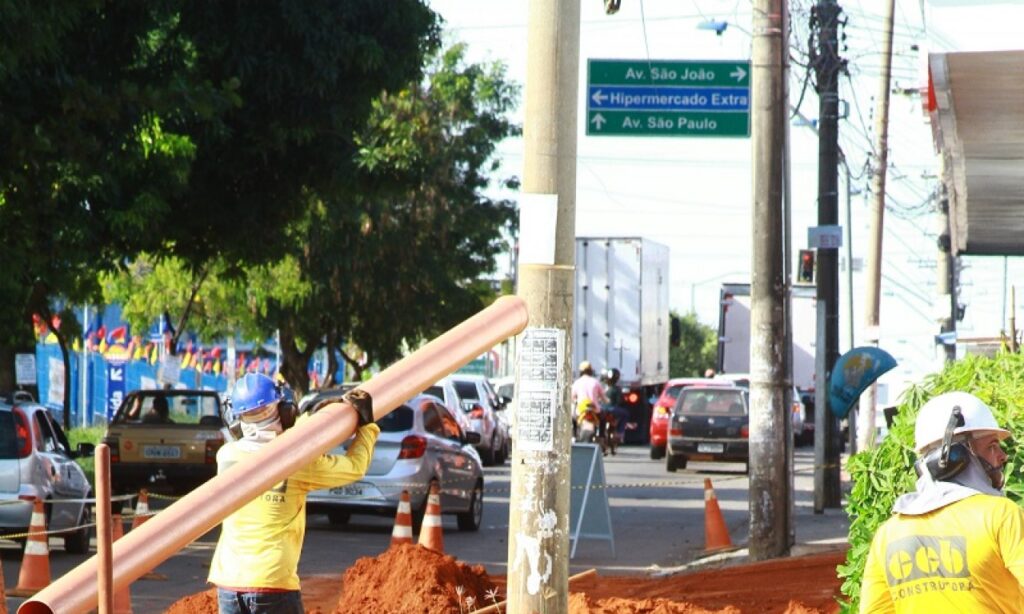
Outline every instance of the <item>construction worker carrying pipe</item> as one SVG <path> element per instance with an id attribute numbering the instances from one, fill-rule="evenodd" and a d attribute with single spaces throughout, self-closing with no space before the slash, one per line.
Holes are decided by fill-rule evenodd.
<path id="1" fill-rule="evenodd" d="M 341 486 L 361 479 L 369 467 L 380 430 L 374 422 L 371 396 L 362 390 L 352 390 L 342 398 L 357 410 L 358 426 L 354 440 L 345 455 L 323 455 L 224 519 L 207 580 L 218 588 L 219 613 L 224 614 L 304 614 L 297 568 L 304 538 L 306 494 L 310 491 Z M 247 459 L 295 423 L 297 409 L 289 390 L 265 375 L 249 372 L 237 382 L 232 390 L 228 420 L 229 428 L 239 438 L 222 446 L 217 454 L 218 472 Z M 320 406 L 339 401 L 330 399 Z"/>
<path id="2" fill-rule="evenodd" d="M 951 392 L 934 397 L 922 407 L 915 425 L 916 470 L 919 477 L 915 492 L 901 496 L 894 505 L 893 514 L 875 533 L 866 564 L 861 591 L 860 612 L 865 613 L 888 612 L 968 612 L 975 613 L 1024 612 L 1024 511 L 1003 495 L 1003 468 L 1007 458 L 1000 443 L 1011 434 L 997 424 L 989 407 L 978 398 L 965 392 Z"/>

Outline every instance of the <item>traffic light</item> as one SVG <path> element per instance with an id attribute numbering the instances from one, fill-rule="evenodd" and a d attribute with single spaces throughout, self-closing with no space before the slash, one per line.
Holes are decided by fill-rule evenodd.
<path id="1" fill-rule="evenodd" d="M 799 250 L 799 258 L 797 274 L 797 281 L 800 283 L 814 283 L 815 255 L 814 250 L 806 249 Z"/>

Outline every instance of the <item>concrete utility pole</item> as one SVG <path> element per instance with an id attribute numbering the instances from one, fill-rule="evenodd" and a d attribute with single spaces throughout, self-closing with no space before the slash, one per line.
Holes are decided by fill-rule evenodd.
<path id="1" fill-rule="evenodd" d="M 793 340 L 792 317 L 792 181 L 790 120 L 788 122 L 790 70 L 789 54 L 787 50 L 782 57 L 783 68 L 782 73 L 783 100 L 784 112 L 782 153 L 783 165 L 783 250 L 780 256 L 782 260 L 784 286 L 783 315 L 785 357 L 784 362 L 784 407 L 791 408 L 794 402 L 801 399 L 793 397 Z M 792 547 L 795 543 L 794 511 L 795 507 L 795 477 L 793 471 L 794 440 L 791 420 L 785 422 L 787 492 L 788 498 L 785 508 L 786 523 L 788 535 L 787 547 Z M 791 30 L 788 10 L 783 10 L 781 23 L 784 48 L 788 50 Z"/>
<path id="2" fill-rule="evenodd" d="M 817 352 L 824 357 L 816 362 L 824 367 L 816 371 L 815 429 L 815 489 L 814 512 L 821 513 L 825 507 L 837 508 L 841 505 L 839 423 L 828 407 L 828 384 L 832 368 L 838 358 L 838 313 L 839 309 L 838 248 L 818 248 L 817 253 L 816 286 L 819 305 L 824 305 L 824 320 L 817 323 L 825 328 L 817 337 L 825 342 L 817 347 Z M 838 76 L 844 69 L 844 61 L 839 57 L 838 38 L 839 17 L 841 10 L 835 0 L 820 0 L 812 11 L 812 27 L 816 26 L 818 47 L 812 61 L 815 66 L 819 99 L 819 173 L 818 226 L 838 225 Z"/>
<path id="3" fill-rule="evenodd" d="M 948 304 L 939 321 L 940 333 L 955 332 L 955 315 L 957 308 L 957 302 L 953 277 L 953 259 L 951 251 L 951 241 L 949 221 L 949 205 L 948 198 L 943 195 L 939 199 L 939 214 L 938 218 L 939 232 L 937 243 L 938 250 L 937 257 L 937 285 L 936 289 L 938 300 Z M 956 343 L 943 343 L 946 362 L 953 362 L 956 358 Z"/>
<path id="4" fill-rule="evenodd" d="M 525 157 L 521 205 L 519 269 L 519 295 L 527 304 L 530 325 L 518 341 L 520 356 L 516 371 L 516 436 L 512 459 L 507 591 L 509 613 L 563 613 L 568 611 L 568 589 L 571 404 L 570 398 L 572 321 L 574 304 L 575 212 L 580 0 L 529 0 L 528 57 L 526 90 Z"/>
<path id="5" fill-rule="evenodd" d="M 881 73 L 875 115 L 876 151 L 877 157 L 872 178 L 872 188 L 873 199 L 870 212 L 870 222 L 866 274 L 865 337 L 869 343 L 877 346 L 879 342 L 881 265 L 886 179 L 888 160 L 888 146 L 887 142 L 895 0 L 887 0 L 882 41 Z M 864 451 L 874 447 L 877 397 L 877 386 L 873 384 L 863 394 L 860 401 L 861 421 L 862 426 L 859 449 Z"/>
<path id="6" fill-rule="evenodd" d="M 788 528 L 789 477 L 787 470 L 787 422 L 791 419 L 785 403 L 785 346 L 784 313 L 785 287 L 781 255 L 783 248 L 783 163 L 782 148 L 787 110 L 783 80 L 784 55 L 788 52 L 784 31 L 785 0 L 755 0 L 753 4 L 753 33 L 751 75 L 751 120 L 753 175 L 753 236 L 751 292 L 750 463 L 749 495 L 750 509 L 750 556 L 756 560 L 785 556 L 789 551 Z"/>

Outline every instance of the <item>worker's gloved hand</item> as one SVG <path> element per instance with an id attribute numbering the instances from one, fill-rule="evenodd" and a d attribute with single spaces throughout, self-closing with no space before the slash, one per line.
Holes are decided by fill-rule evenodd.
<path id="1" fill-rule="evenodd" d="M 358 389 L 354 389 L 345 394 L 343 398 L 346 402 L 352 405 L 356 410 L 358 418 L 358 428 L 374 422 L 373 405 L 372 398 L 370 394 L 364 390 Z"/>

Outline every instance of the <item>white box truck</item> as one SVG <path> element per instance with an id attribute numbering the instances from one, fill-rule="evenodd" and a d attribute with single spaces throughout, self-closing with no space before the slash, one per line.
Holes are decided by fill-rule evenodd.
<path id="1" fill-rule="evenodd" d="M 812 286 L 794 285 L 791 291 L 792 328 L 793 380 L 798 398 L 794 398 L 794 430 L 798 444 L 813 441 L 816 337 L 817 315 L 816 288 Z M 739 374 L 745 377 L 750 377 L 750 285 L 746 283 L 725 283 L 721 287 L 720 303 L 717 368 L 720 378 Z M 803 404 L 798 411 L 797 403 Z"/>
<path id="2" fill-rule="evenodd" d="M 626 431 L 626 442 L 644 442 L 647 437 L 650 414 L 650 397 L 657 395 L 667 379 L 670 329 L 668 283 L 669 247 L 649 239 L 634 237 L 576 237 L 575 312 L 573 334 L 573 365 L 585 360 L 591 361 L 596 373 L 612 368 L 618 368 L 627 408 L 636 427 Z"/>

